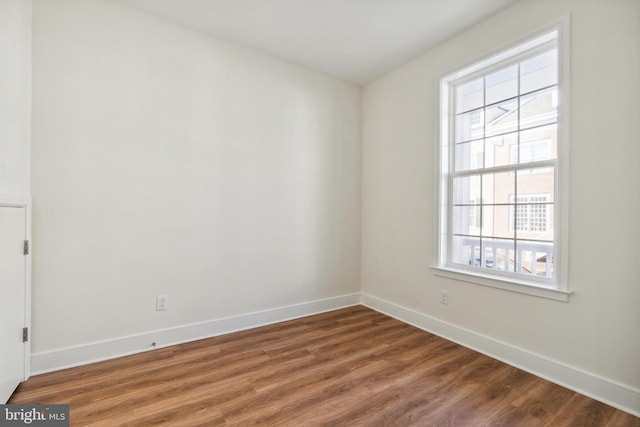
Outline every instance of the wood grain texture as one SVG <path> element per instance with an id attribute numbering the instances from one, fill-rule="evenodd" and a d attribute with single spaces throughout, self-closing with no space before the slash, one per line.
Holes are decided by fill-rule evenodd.
<path id="1" fill-rule="evenodd" d="M 76 426 L 241 426 L 258 424 L 272 426 L 491 426 L 640 426 L 640 419 L 503 363 L 364 307 L 357 306 L 349 308 L 94 364 L 37 376 L 20 385 L 9 403 L 69 403 L 71 424 Z"/>

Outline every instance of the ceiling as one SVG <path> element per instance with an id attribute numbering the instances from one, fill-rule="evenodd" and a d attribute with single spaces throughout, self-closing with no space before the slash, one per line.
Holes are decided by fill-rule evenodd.
<path id="1" fill-rule="evenodd" d="M 518 0 L 113 0 L 119 3 L 188 26 L 215 36 L 294 63 L 358 84 L 365 84 L 385 74 L 458 33 L 513 3 Z"/>

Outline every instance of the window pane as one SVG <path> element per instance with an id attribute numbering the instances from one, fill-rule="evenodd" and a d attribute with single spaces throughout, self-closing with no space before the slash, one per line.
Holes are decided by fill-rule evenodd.
<path id="1" fill-rule="evenodd" d="M 506 101 L 486 107 L 486 127 L 485 132 L 486 136 L 491 136 L 511 132 L 518 129 L 518 113 L 517 115 L 518 99 Z"/>
<path id="2" fill-rule="evenodd" d="M 517 154 L 518 132 L 489 138 L 485 141 L 485 167 L 503 166 L 516 163 L 512 159 L 512 151 Z M 515 158 L 517 162 L 517 157 L 515 157 Z"/>
<path id="3" fill-rule="evenodd" d="M 480 229 L 480 206 L 454 206 L 453 211 L 453 234 L 475 235 L 479 235 Z"/>
<path id="4" fill-rule="evenodd" d="M 513 150 L 511 154 L 511 159 L 514 164 L 518 163 L 522 164 L 532 162 L 555 159 L 557 156 L 557 124 L 546 126 L 521 132 L 520 137 L 520 147 L 519 160 L 518 162 L 517 151 Z"/>
<path id="5" fill-rule="evenodd" d="M 472 175 L 470 176 L 453 178 L 453 203 L 457 205 L 462 204 L 480 204 L 481 198 L 481 180 L 480 175 Z"/>
<path id="6" fill-rule="evenodd" d="M 490 74 L 486 76 L 486 104 L 490 104 L 510 98 L 512 98 L 518 95 L 518 66 L 515 65 Z"/>
<path id="7" fill-rule="evenodd" d="M 502 271 L 514 271 L 515 249 L 514 240 L 498 239 L 490 239 L 482 238 L 482 260 L 476 260 L 477 266 L 481 265 L 486 268 L 494 269 Z"/>
<path id="8" fill-rule="evenodd" d="M 511 213 L 513 212 L 513 206 L 505 205 L 485 205 L 482 209 L 482 236 L 493 237 L 514 238 L 515 236 L 513 225 L 513 217 Z"/>
<path id="9" fill-rule="evenodd" d="M 551 123 L 556 123 L 558 118 L 557 87 L 543 90 L 522 97 L 520 102 L 521 107 L 520 118 L 520 130 Z"/>
<path id="10" fill-rule="evenodd" d="M 553 266 L 554 268 L 552 245 L 548 248 L 550 249 L 543 252 L 535 252 L 535 262 L 532 262 L 532 274 L 535 274 L 539 276 L 551 277 L 553 274 Z"/>
<path id="11" fill-rule="evenodd" d="M 519 163 L 527 163 L 551 159 L 551 140 L 539 140 L 528 142 L 522 142 L 520 145 L 520 156 Z M 518 164 L 518 153 L 516 145 L 511 147 L 510 156 L 511 164 Z"/>
<path id="12" fill-rule="evenodd" d="M 530 238 L 545 240 L 553 237 L 552 232 L 553 228 L 552 219 L 552 205 L 540 203 L 541 204 L 533 204 L 529 205 L 529 232 L 532 236 Z M 522 237 L 530 237 L 528 236 L 519 236 Z"/>
<path id="13" fill-rule="evenodd" d="M 516 243 L 517 260 L 516 271 L 526 274 L 544 276 L 553 274 L 553 243 L 546 243 L 518 240 Z"/>
<path id="14" fill-rule="evenodd" d="M 523 239 L 548 240 L 553 240 L 554 236 L 554 205 L 546 203 L 536 203 L 534 199 L 527 202 L 519 202 L 515 209 L 516 213 L 516 229 L 517 237 Z"/>
<path id="15" fill-rule="evenodd" d="M 466 266 L 473 265 L 473 259 L 480 259 L 480 240 L 476 238 L 471 238 L 459 236 L 453 236 L 452 243 L 452 263 L 462 264 Z"/>
<path id="16" fill-rule="evenodd" d="M 524 204 L 519 200 L 520 204 L 514 206 L 515 217 L 514 218 L 514 225 L 515 229 L 519 232 L 524 232 L 528 231 L 529 217 L 528 212 L 529 208 L 528 205 Z"/>
<path id="17" fill-rule="evenodd" d="M 468 111 L 482 106 L 484 101 L 483 79 L 479 77 L 479 79 L 457 86 L 455 90 L 456 102 L 456 113 Z"/>
<path id="18" fill-rule="evenodd" d="M 515 175 L 511 172 L 504 172 L 500 173 L 490 173 L 482 175 L 482 193 L 483 203 L 488 204 L 505 204 L 509 203 L 509 195 L 515 194 Z"/>
<path id="19" fill-rule="evenodd" d="M 546 197 L 546 202 L 555 202 L 555 179 L 554 168 L 549 167 L 547 168 L 537 168 L 518 170 L 516 174 L 517 178 L 518 200 L 526 202 L 530 197 Z M 540 201 L 538 198 L 534 201 Z"/>
<path id="20" fill-rule="evenodd" d="M 552 85 L 558 84 L 558 74 L 557 70 L 558 66 L 558 50 L 554 49 L 520 63 L 520 94 L 526 93 Z"/>
<path id="21" fill-rule="evenodd" d="M 484 142 L 481 140 L 471 142 L 456 144 L 455 151 L 455 171 L 462 171 L 474 169 L 478 169 L 483 167 L 483 160 L 484 156 L 483 149 Z"/>
<path id="22" fill-rule="evenodd" d="M 475 110 L 467 113 L 456 115 L 456 135 L 455 142 L 461 142 L 479 139 L 484 136 L 484 129 L 483 110 Z"/>

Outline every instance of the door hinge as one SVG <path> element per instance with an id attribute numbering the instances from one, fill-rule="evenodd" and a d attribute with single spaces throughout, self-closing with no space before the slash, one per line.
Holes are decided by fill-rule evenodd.
<path id="1" fill-rule="evenodd" d="M 23 247 L 23 255 L 28 255 L 29 253 L 30 248 L 29 247 L 29 240 L 24 240 Z"/>
<path id="2" fill-rule="evenodd" d="M 24 327 L 22 331 L 22 338 L 23 342 L 27 342 L 29 338 L 28 337 L 28 327 Z"/>

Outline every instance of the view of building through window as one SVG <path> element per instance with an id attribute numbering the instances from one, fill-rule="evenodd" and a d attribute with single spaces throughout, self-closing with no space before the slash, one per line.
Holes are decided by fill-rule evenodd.
<path id="1" fill-rule="evenodd" d="M 517 59 L 453 83 L 449 108 L 452 122 L 449 146 L 451 159 L 449 211 L 449 263 L 550 278 L 554 273 L 554 221 L 555 185 L 558 132 L 558 49 L 552 44 L 547 47 Z"/>

